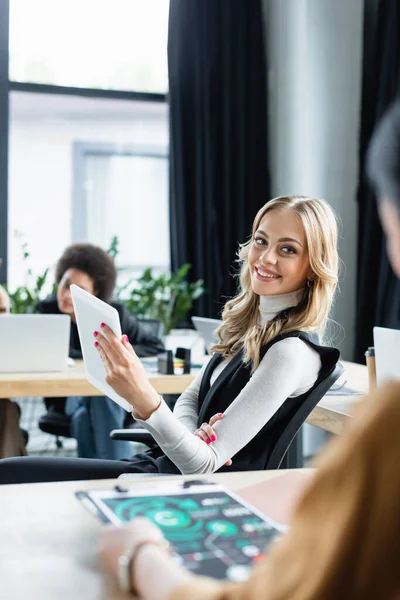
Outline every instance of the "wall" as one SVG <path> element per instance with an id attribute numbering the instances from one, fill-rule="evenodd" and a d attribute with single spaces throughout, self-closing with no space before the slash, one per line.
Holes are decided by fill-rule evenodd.
<path id="1" fill-rule="evenodd" d="M 339 250 L 343 265 L 340 287 L 333 316 L 343 329 L 335 328 L 335 342 L 340 348 L 345 359 L 351 359 L 354 341 L 357 233 L 356 189 L 358 178 L 358 143 L 362 61 L 363 0 L 263 0 L 267 47 L 270 68 L 269 79 L 270 144 L 273 195 L 296 193 L 322 197 L 329 201 L 338 214 L 342 223 Z"/>

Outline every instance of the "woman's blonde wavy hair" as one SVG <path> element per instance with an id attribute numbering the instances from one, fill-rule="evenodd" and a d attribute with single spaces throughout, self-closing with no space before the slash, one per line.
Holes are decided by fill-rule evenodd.
<path id="1" fill-rule="evenodd" d="M 315 331 L 322 336 L 327 322 L 338 280 L 337 224 L 333 210 L 325 201 L 302 196 L 282 196 L 271 200 L 260 209 L 255 217 L 250 240 L 239 247 L 238 261 L 240 265 L 240 286 L 239 293 L 225 304 L 222 316 L 223 321 L 217 332 L 220 341 L 212 347 L 210 351 L 219 353 L 226 357 L 231 357 L 242 350 L 245 363 L 251 362 L 253 371 L 259 366 L 261 348 L 278 335 L 293 331 Z M 297 306 L 280 313 L 271 321 L 262 326 L 259 323 L 259 296 L 252 291 L 251 274 L 248 259 L 249 252 L 260 223 L 266 214 L 275 209 L 294 211 L 300 218 L 304 228 L 307 245 L 310 266 L 313 272 L 313 287 L 305 285 L 303 297 Z"/>

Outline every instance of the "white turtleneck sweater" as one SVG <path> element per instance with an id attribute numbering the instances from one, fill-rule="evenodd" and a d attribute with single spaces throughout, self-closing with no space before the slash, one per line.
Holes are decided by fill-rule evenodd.
<path id="1" fill-rule="evenodd" d="M 308 391 L 316 381 L 321 365 L 319 354 L 299 338 L 293 337 L 276 342 L 267 352 L 246 385 L 225 412 L 222 420 L 213 425 L 218 440 L 208 445 L 192 433 L 197 429 L 198 407 L 198 396 L 205 365 L 195 379 L 179 398 L 173 412 L 163 401 L 157 410 L 145 421 L 138 420 L 153 436 L 163 451 L 174 463 L 183 474 L 213 473 L 229 459 L 233 458 L 236 453 L 249 443 L 288 398 L 295 397 Z M 276 296 L 260 296 L 259 323 L 264 324 L 273 318 L 281 311 L 298 304 L 303 294 L 303 289 L 292 293 Z M 211 386 L 230 360 L 226 359 L 217 366 L 211 376 Z"/>

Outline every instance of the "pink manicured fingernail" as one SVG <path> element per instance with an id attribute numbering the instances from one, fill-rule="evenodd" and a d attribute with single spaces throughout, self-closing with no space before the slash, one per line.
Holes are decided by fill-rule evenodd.
<path id="1" fill-rule="evenodd" d="M 127 335 L 126 334 L 122 337 L 124 337 L 125 342 L 129 342 L 129 339 Z"/>
<path id="2" fill-rule="evenodd" d="M 224 414 L 222 413 L 218 413 L 218 416 L 222 416 Z"/>
<path id="3" fill-rule="evenodd" d="M 213 442 L 217 440 L 215 439 L 217 439 L 215 435 L 212 435 L 211 440 Z"/>
<path id="4" fill-rule="evenodd" d="M 98 335 L 98 331 L 94 331 L 93 333 L 94 337 L 97 337 Z"/>
<path id="5" fill-rule="evenodd" d="M 105 323 L 103 321 L 100 325 L 101 328 L 105 327 Z"/>
<path id="6" fill-rule="evenodd" d="M 206 443 L 209 445 L 211 442 L 212 441 L 208 438 L 207 437 Z"/>
<path id="7" fill-rule="evenodd" d="M 95 340 L 94 345 L 96 348 L 99 346 L 99 343 L 96 341 Z"/>

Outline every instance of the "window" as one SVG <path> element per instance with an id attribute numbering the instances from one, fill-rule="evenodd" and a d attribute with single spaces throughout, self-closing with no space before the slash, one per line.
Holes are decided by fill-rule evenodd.
<path id="1" fill-rule="evenodd" d="M 9 76 L 11 81 L 37 83 L 62 86 L 161 93 L 165 94 L 168 88 L 167 71 L 167 41 L 169 0 L 10 0 L 10 63 Z"/>
<path id="2" fill-rule="evenodd" d="M 169 263 L 168 186 L 168 158 L 163 148 L 105 146 L 101 144 L 92 144 L 78 143 L 75 148 L 75 192 L 73 216 L 73 236 L 76 240 L 85 239 L 103 247 L 108 247 L 113 236 L 118 235 L 118 264 L 123 270 L 120 275 L 120 284 L 133 277 L 138 277 L 148 265 L 158 272 L 168 271 Z"/>
<path id="3" fill-rule="evenodd" d="M 160 270 L 169 270 L 168 179 L 168 108 L 166 103 L 91 98 L 13 91 L 10 96 L 9 195 L 8 250 L 10 290 L 23 283 L 26 267 L 23 261 L 22 246 L 25 242 L 31 255 L 30 265 L 35 275 L 41 274 L 47 267 L 53 267 L 65 247 L 73 241 L 87 241 L 108 247 L 114 234 L 120 238 L 120 251 L 116 264 L 128 270 L 120 272 L 122 277 L 140 272 L 144 266 L 151 266 Z"/>

